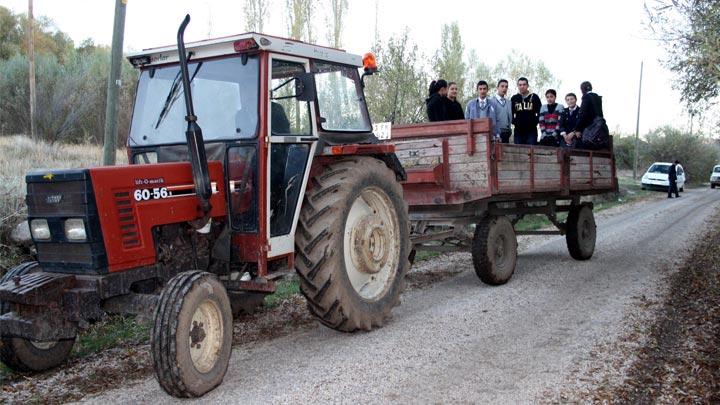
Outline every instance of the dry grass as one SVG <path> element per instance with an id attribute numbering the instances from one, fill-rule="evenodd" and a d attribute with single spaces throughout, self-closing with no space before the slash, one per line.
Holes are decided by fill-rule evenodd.
<path id="1" fill-rule="evenodd" d="M 26 211 L 24 198 L 26 193 L 25 176 L 28 171 L 41 168 L 63 169 L 96 166 L 101 165 L 102 155 L 102 146 L 88 144 L 84 145 L 48 144 L 44 142 L 36 142 L 25 136 L 16 135 L 0 137 L 0 249 L 0 274 L 2 274 L 9 256 L 16 254 L 7 245 L 7 238 L 11 229 L 24 218 Z M 116 155 L 116 159 L 119 164 L 128 162 L 124 149 L 119 149 Z"/>

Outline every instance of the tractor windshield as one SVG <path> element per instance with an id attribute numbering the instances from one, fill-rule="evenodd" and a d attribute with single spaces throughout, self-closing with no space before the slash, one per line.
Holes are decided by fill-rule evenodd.
<path id="1" fill-rule="evenodd" d="M 369 132 L 371 128 L 369 117 L 357 68 L 327 63 L 315 63 L 315 79 L 317 91 L 318 104 L 322 129 L 327 131 Z"/>
<path id="2" fill-rule="evenodd" d="M 258 103 L 259 65 L 257 56 L 249 56 L 244 62 L 240 57 L 194 62 L 188 64 L 195 111 L 206 141 L 245 138 L 251 138 L 256 135 L 258 123 Z M 187 124 L 185 120 L 186 111 L 178 64 L 164 67 L 153 67 L 143 70 L 139 80 L 128 146 L 143 146 L 186 143 L 185 134 Z"/>

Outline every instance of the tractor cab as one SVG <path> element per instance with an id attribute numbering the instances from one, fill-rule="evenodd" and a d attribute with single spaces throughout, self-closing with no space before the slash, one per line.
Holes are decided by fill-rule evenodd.
<path id="1" fill-rule="evenodd" d="M 242 244 L 267 245 L 269 260 L 293 254 L 294 249 L 293 232 L 299 211 L 299 203 L 309 175 L 313 156 L 322 154 L 325 147 L 350 143 L 370 143 L 375 141 L 364 96 L 361 78 L 362 58 L 344 51 L 253 33 L 188 44 L 188 70 L 197 122 L 202 129 L 207 160 L 222 162 L 226 176 L 227 208 L 232 229 Z M 173 47 L 146 50 L 128 58 L 140 71 L 133 117 L 127 146 L 131 164 L 147 164 L 190 161 L 185 140 L 185 107 L 177 47 Z M 246 261 L 256 261 L 256 253 L 241 253 Z"/>

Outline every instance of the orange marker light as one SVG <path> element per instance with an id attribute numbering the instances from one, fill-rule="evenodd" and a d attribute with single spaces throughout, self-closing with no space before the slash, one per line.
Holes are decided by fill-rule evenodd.
<path id="1" fill-rule="evenodd" d="M 377 64 L 376 59 L 374 54 L 370 52 L 367 52 L 363 57 L 363 66 L 365 71 L 368 72 L 372 72 L 377 71 Z"/>

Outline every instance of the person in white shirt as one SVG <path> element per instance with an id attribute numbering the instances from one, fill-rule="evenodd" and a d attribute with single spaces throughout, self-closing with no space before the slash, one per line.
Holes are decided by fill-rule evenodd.
<path id="1" fill-rule="evenodd" d="M 490 100 L 487 96 L 488 90 L 488 83 L 481 79 L 476 86 L 478 97 L 472 100 L 467 104 L 465 114 L 465 119 L 489 118 L 491 121 L 491 129 L 495 138 L 498 140 L 500 139 L 496 121 L 496 113 L 495 109 L 490 102 Z"/>
<path id="2" fill-rule="evenodd" d="M 495 96 L 491 98 L 490 103 L 495 108 L 497 128 L 499 135 L 503 143 L 509 143 L 509 140 L 512 133 L 511 127 L 512 119 L 512 110 L 510 100 L 506 97 L 508 89 L 508 81 L 502 78 L 497 85 L 497 92 Z"/>
<path id="3" fill-rule="evenodd" d="M 565 137 L 569 132 L 573 131 L 578 122 L 580 109 L 577 105 L 577 96 L 573 93 L 569 93 L 565 96 L 565 100 L 567 104 L 567 108 L 563 109 L 560 116 L 560 133 L 561 137 Z M 561 145 L 565 143 L 562 141 Z"/>

